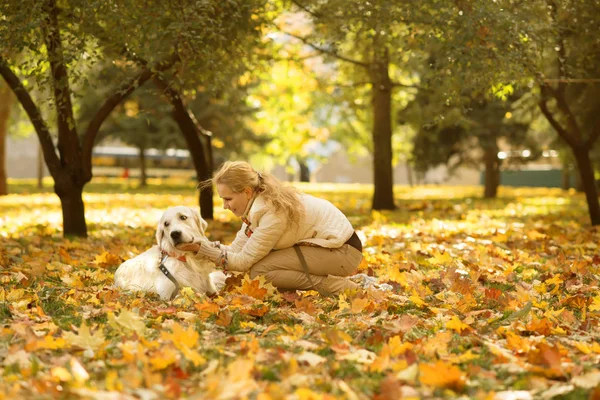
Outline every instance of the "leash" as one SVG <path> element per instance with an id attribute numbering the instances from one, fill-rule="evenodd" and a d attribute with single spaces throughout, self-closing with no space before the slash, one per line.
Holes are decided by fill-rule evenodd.
<path id="1" fill-rule="evenodd" d="M 325 297 L 331 296 L 331 293 L 324 291 L 323 291 L 316 287 L 313 281 L 312 280 L 311 275 L 309 272 L 307 263 L 300 249 L 300 246 L 296 244 L 293 247 L 298 257 L 306 275 L 313 289 L 317 291 L 320 294 Z"/>
<path id="2" fill-rule="evenodd" d="M 158 267 L 161 272 L 174 284 L 176 288 L 171 297 L 171 300 L 176 296 L 180 289 L 180 285 L 173 275 L 169 271 L 164 264 L 164 263 L 167 259 L 169 256 L 167 253 L 161 250 L 161 254 L 162 258 L 160 262 Z"/>

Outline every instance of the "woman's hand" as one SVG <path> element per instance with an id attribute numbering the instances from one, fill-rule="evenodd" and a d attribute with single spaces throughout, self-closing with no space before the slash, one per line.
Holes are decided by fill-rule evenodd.
<path id="1" fill-rule="evenodd" d="M 179 250 L 197 253 L 200 249 L 201 247 L 201 243 L 197 242 L 192 242 L 188 243 L 183 243 L 178 245 L 177 247 Z"/>

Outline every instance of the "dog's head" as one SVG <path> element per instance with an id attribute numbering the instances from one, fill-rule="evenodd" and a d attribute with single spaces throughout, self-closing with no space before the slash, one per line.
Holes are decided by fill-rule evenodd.
<path id="1" fill-rule="evenodd" d="M 201 238 L 206 240 L 205 231 L 207 227 L 207 223 L 201 216 L 198 210 L 183 206 L 169 207 L 163 214 L 159 221 L 156 233 L 156 240 L 159 247 L 163 250 L 169 253 L 181 252 L 177 249 L 177 245 L 197 241 Z"/>

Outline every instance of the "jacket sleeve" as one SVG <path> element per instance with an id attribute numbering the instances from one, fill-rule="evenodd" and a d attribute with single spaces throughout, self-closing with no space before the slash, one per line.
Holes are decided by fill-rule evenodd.
<path id="1" fill-rule="evenodd" d="M 222 249 L 223 248 L 229 253 L 236 253 L 240 251 L 244 246 L 248 240 L 248 238 L 245 234 L 244 232 L 246 225 L 247 224 L 242 224 L 242 225 L 241 229 L 237 232 L 236 236 L 233 241 L 230 245 L 222 245 Z"/>
<path id="2" fill-rule="evenodd" d="M 227 269 L 233 271 L 246 272 L 257 262 L 267 255 L 275 246 L 285 229 L 285 222 L 278 215 L 273 212 L 268 212 L 261 217 L 250 238 L 247 239 L 240 251 L 234 251 L 231 247 L 227 253 Z M 243 229 L 237 234 L 245 235 Z M 238 240 L 237 236 L 234 245 Z"/>

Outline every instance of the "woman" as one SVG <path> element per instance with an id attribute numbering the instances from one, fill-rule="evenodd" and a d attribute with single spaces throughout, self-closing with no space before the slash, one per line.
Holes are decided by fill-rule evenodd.
<path id="1" fill-rule="evenodd" d="M 225 269 L 232 271 L 248 272 L 252 279 L 262 274 L 268 282 L 281 289 L 300 290 L 314 289 L 325 295 L 336 294 L 347 289 L 358 288 L 357 284 L 346 278 L 356 271 L 362 259 L 362 245 L 351 224 L 343 213 L 328 201 L 297 192 L 294 188 L 281 185 L 275 177 L 257 172 L 247 162 L 226 162 L 215 175 L 213 179 L 200 183 L 200 189 L 205 189 L 214 183 L 219 196 L 223 199 L 224 207 L 240 217 L 243 223 L 233 242 L 230 246 L 207 242 L 191 244 L 194 250 L 198 249 L 198 255 L 206 256 Z"/>

